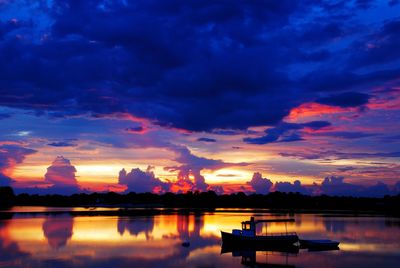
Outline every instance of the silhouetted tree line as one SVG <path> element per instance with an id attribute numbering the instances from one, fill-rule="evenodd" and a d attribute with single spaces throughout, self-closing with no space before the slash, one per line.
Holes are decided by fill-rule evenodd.
<path id="1" fill-rule="evenodd" d="M 0 187 L 0 208 L 5 208 L 9 207 L 13 205 L 15 201 L 15 196 L 14 192 L 12 188 L 7 186 L 8 187 Z"/>
<path id="2" fill-rule="evenodd" d="M 325 195 L 317 196 L 310 196 L 297 193 L 293 193 L 273 192 L 265 195 L 259 194 L 253 194 L 247 195 L 242 192 L 231 194 L 217 195 L 214 191 L 202 192 L 188 192 L 184 194 L 165 193 L 160 195 L 151 193 L 136 193 L 120 194 L 112 192 L 104 193 L 82 193 L 69 196 L 57 195 L 36 195 L 22 194 L 15 196 L 13 190 L 9 187 L 0 187 L 0 196 L 1 204 L 10 204 L 26 206 L 81 206 L 85 207 L 98 206 L 144 207 L 190 208 L 205 208 L 209 209 L 218 208 L 263 208 L 289 210 L 331 210 L 374 211 L 389 213 L 399 213 L 400 209 L 400 195 L 394 196 L 386 196 L 382 198 L 353 197 L 343 196 L 329 196 Z"/>

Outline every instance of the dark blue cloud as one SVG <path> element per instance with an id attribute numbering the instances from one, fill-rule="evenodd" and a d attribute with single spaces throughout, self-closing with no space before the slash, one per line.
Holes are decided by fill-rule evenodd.
<path id="1" fill-rule="evenodd" d="M 384 143 L 397 143 L 400 139 L 400 135 L 388 135 L 390 136 L 381 137 L 379 140 Z"/>
<path id="2" fill-rule="evenodd" d="M 10 114 L 4 113 L 0 113 L 0 120 L 9 118 L 12 116 Z"/>
<path id="3" fill-rule="evenodd" d="M 327 127 L 331 125 L 331 123 L 327 121 L 312 121 L 310 122 L 298 124 L 294 124 L 292 125 L 297 125 L 297 128 L 310 128 L 314 130 L 318 130 L 322 128 Z"/>
<path id="4" fill-rule="evenodd" d="M 363 105 L 367 104 L 371 96 L 368 94 L 356 92 L 346 92 L 344 93 L 336 94 L 332 95 L 322 98 L 316 100 L 316 102 L 323 104 L 334 106 L 345 107 L 354 107 Z"/>
<path id="5" fill-rule="evenodd" d="M 367 9 L 371 7 L 375 1 L 376 0 L 356 0 L 356 5 L 361 8 L 363 9 Z"/>
<path id="6" fill-rule="evenodd" d="M 365 186 L 357 184 L 350 183 L 344 181 L 344 177 L 340 176 L 327 176 L 323 181 L 319 187 L 322 193 L 329 195 L 338 196 L 352 196 L 375 197 L 382 197 L 386 195 L 393 194 L 389 189 L 389 188 L 386 184 L 382 182 L 378 182 L 374 185 L 370 186 Z"/>
<path id="7" fill-rule="evenodd" d="M 269 193 L 271 186 L 272 188 L 273 183 L 269 179 L 265 178 L 263 178 L 261 173 L 256 172 L 255 174 L 254 172 L 252 179 L 246 183 L 249 185 L 250 185 L 257 194 L 265 194 Z"/>
<path id="8" fill-rule="evenodd" d="M 212 138 L 200 137 L 202 138 L 198 138 L 197 141 L 208 142 L 216 142 L 217 140 Z"/>
<path id="9" fill-rule="evenodd" d="M 0 19 L 0 40 L 5 38 L 7 35 L 24 26 L 26 23 L 18 21 L 16 19 L 12 19 L 7 21 L 1 21 Z"/>
<path id="10" fill-rule="evenodd" d="M 308 128 L 315 130 L 330 126 L 330 122 L 324 121 L 310 121 L 312 122 L 300 123 L 299 124 L 293 123 L 282 123 L 275 127 L 265 130 L 266 135 L 261 137 L 253 138 L 247 137 L 242 140 L 245 142 L 251 144 L 266 144 L 274 142 L 290 142 L 303 140 L 300 131 L 301 129 Z"/>
<path id="11" fill-rule="evenodd" d="M 53 142 L 48 144 L 49 146 L 58 147 L 74 147 L 78 145 L 75 144 L 70 142 L 64 141 L 61 141 L 57 142 Z"/>
<path id="12" fill-rule="evenodd" d="M 299 180 L 295 180 L 293 183 L 293 184 L 289 182 L 276 182 L 273 187 L 275 191 L 284 192 L 296 192 L 304 194 L 311 194 L 311 190 L 306 187 L 303 186 Z"/>
<path id="13" fill-rule="evenodd" d="M 328 22 L 327 23 L 315 22 L 306 25 L 305 31 L 301 33 L 300 40 L 305 43 L 318 44 L 334 40 L 336 38 L 340 38 L 343 34 L 343 30 L 341 29 L 345 26 L 341 23 L 337 22 Z"/>
<path id="14" fill-rule="evenodd" d="M 14 181 L 11 178 L 1 173 L 0 174 L 0 186 L 8 186 Z"/>
<path id="15" fill-rule="evenodd" d="M 357 192 L 359 191 L 360 186 L 344 182 L 344 177 L 340 176 L 329 176 L 324 179 L 320 187 L 323 192 L 324 193 L 328 195 L 336 195 L 349 196 L 353 195 Z"/>
<path id="16" fill-rule="evenodd" d="M 375 69 L 369 71 L 361 74 L 354 71 L 354 66 L 351 66 L 351 60 L 349 60 L 349 65 L 345 65 L 342 67 L 348 67 L 352 69 L 340 68 L 336 70 L 322 68 L 317 70 L 313 70 L 299 79 L 299 82 L 306 91 L 319 92 L 340 92 L 346 90 L 361 89 L 365 90 L 377 85 L 380 85 L 385 82 L 397 79 L 397 75 L 400 69 L 397 65 L 390 66 L 375 70 Z"/>
<path id="17" fill-rule="evenodd" d="M 390 21 L 385 21 L 379 31 L 375 32 L 356 42 L 354 42 L 352 49 L 352 55 L 350 58 L 350 67 L 363 68 L 374 65 L 395 62 L 394 66 L 398 66 L 398 59 L 400 56 L 399 50 L 397 49 L 400 45 L 400 38 L 399 34 L 400 30 L 400 16 Z"/>
<path id="18" fill-rule="evenodd" d="M 141 126 L 137 126 L 135 127 L 131 127 L 124 129 L 128 132 L 134 132 L 132 133 L 136 132 L 140 132 L 144 131 L 144 128 Z"/>
<path id="19" fill-rule="evenodd" d="M 242 130 L 234 129 L 236 130 L 230 129 L 214 129 L 212 132 L 212 134 L 227 136 L 231 136 L 247 134 L 247 135 L 254 134 L 258 134 L 258 132 L 257 131 L 249 130 Z"/>
<path id="20" fill-rule="evenodd" d="M 357 24 L 353 21 L 362 10 L 375 7 L 367 1 L 327 1 L 320 3 L 309 1 L 298 3 L 291 1 L 185 1 L 85 1 L 59 0 L 38 4 L 42 11 L 29 14 L 11 14 L 18 20 L 10 21 L 0 14 L 0 105 L 33 110 L 39 115 L 52 114 L 57 117 L 84 115 L 99 117 L 122 112 L 149 119 L 159 125 L 197 131 L 211 131 L 215 129 L 243 130 L 251 126 L 279 125 L 291 109 L 305 102 L 317 100 L 322 103 L 344 107 L 360 106 L 368 103 L 370 87 L 398 77 L 399 64 L 392 61 L 398 56 L 397 19 L 382 20 L 371 30 L 369 22 L 357 18 Z M 14 6 L 24 5 L 25 1 L 3 2 L 2 9 L 8 18 Z M 365 50 L 364 43 L 374 37 L 384 37 L 375 49 Z M 302 139 L 299 135 L 284 138 L 288 141 Z M 368 71 L 357 71 L 364 65 L 372 66 Z M 8 5 L 15 5 L 8 11 Z M 30 14 L 38 14 L 39 18 Z"/>
<path id="21" fill-rule="evenodd" d="M 304 53 L 302 59 L 307 62 L 320 62 L 328 60 L 332 55 L 332 53 L 325 49 L 314 52 L 312 52 Z"/>

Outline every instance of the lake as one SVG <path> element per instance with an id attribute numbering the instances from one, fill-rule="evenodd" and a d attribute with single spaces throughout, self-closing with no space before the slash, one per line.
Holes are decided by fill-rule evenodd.
<path id="1" fill-rule="evenodd" d="M 268 211 L 237 210 L 179 214 L 175 213 L 164 215 L 126 217 L 110 216 L 71 216 L 68 211 L 83 211 L 87 209 L 28 207 L 17 207 L 12 210 L 13 216 L 0 219 L 0 267 L 168 267 L 258 267 L 268 265 L 275 267 L 399 267 L 400 259 L 400 219 L 388 217 L 368 215 L 356 216 L 328 214 L 273 214 Z M 230 252 L 221 254 L 220 230 L 240 229 L 240 222 L 249 219 L 251 215 L 259 219 L 284 218 L 293 217 L 296 222 L 287 224 L 288 231 L 296 231 L 301 239 L 329 239 L 340 241 L 340 249 L 327 251 L 310 251 L 301 248 L 298 252 Z M 286 232 L 285 225 L 281 223 L 271 223 L 258 226 L 258 233 Z M 190 242 L 190 247 L 181 246 L 184 241 Z M 55 215 L 48 212 L 60 211 Z"/>

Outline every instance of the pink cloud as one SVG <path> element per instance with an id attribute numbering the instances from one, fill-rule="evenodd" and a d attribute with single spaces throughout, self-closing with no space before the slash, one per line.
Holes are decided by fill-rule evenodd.
<path id="1" fill-rule="evenodd" d="M 171 191 L 176 192 L 180 192 L 193 191 L 197 190 L 201 191 L 212 190 L 206 182 L 204 176 L 201 175 L 201 171 L 204 169 L 213 170 L 217 170 L 225 167 L 234 166 L 244 166 L 248 163 L 228 163 L 218 159 L 211 159 L 194 155 L 187 147 L 181 146 L 172 145 L 168 148 L 176 153 L 175 161 L 181 164 L 180 166 L 166 167 L 165 170 L 172 171 L 178 171 L 177 181 L 171 185 Z"/>
<path id="2" fill-rule="evenodd" d="M 75 167 L 71 164 L 70 160 L 67 159 L 62 156 L 57 156 L 55 160 L 53 161 L 52 165 L 48 167 L 45 176 L 45 182 L 52 185 L 49 189 L 57 192 L 60 191 L 65 194 L 75 192 L 79 190 L 79 187 L 75 175 L 76 171 Z"/>
<path id="3" fill-rule="evenodd" d="M 378 88 L 374 90 L 374 94 L 375 93 L 373 97 L 367 105 L 368 108 L 372 110 L 400 110 L 400 87 L 391 87 L 390 89 L 382 88 Z"/>
<path id="4" fill-rule="evenodd" d="M 26 148 L 14 143 L 4 142 L 0 144 L 0 185 L 8 185 L 14 181 L 8 176 L 12 171 L 16 165 L 23 162 L 26 156 L 37 152 L 31 149 Z"/>

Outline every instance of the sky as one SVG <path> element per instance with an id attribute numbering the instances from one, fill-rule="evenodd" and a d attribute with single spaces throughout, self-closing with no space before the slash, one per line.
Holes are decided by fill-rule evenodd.
<path id="1" fill-rule="evenodd" d="M 99 0 L 0 0 L 0 185 L 10 185 L 18 192 L 58 193 L 67 194 L 81 191 L 150 192 L 158 193 L 214 190 L 218 193 L 267 193 L 273 191 L 296 191 L 308 194 L 375 196 L 400 193 L 400 1 L 357 0 L 353 1 L 267 1 Z"/>

